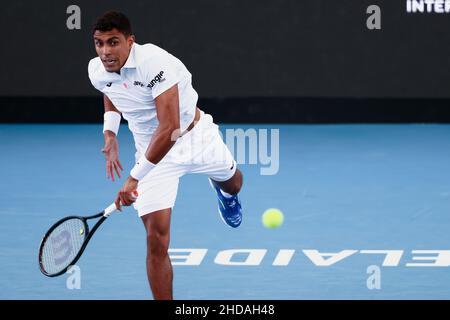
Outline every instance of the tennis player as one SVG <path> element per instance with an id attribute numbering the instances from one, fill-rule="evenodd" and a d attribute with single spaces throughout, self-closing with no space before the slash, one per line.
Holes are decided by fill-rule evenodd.
<path id="1" fill-rule="evenodd" d="M 125 15 L 119 12 L 110 11 L 99 17 L 93 28 L 93 39 L 98 57 L 92 59 L 88 66 L 89 77 L 93 86 L 104 95 L 104 146 L 102 150 L 105 154 L 107 177 L 115 181 L 115 175 L 120 178 L 123 169 L 119 159 L 119 148 L 117 138 L 121 117 L 128 121 L 128 126 L 133 135 L 136 149 L 135 164 L 117 196 L 116 204 L 119 208 L 133 204 L 144 224 L 147 232 L 147 273 L 154 299 L 173 299 L 172 287 L 173 273 L 171 262 L 168 255 L 171 212 L 174 206 L 180 177 L 188 173 L 201 173 L 207 176 L 218 198 L 218 209 L 224 222 L 235 229 L 242 221 L 241 205 L 237 195 L 242 186 L 243 178 L 232 155 L 220 136 L 218 128 L 210 115 L 203 112 L 197 106 L 198 95 L 191 84 L 191 74 L 180 60 L 156 45 L 136 43 L 129 20 Z M 132 195 L 137 190 L 138 198 Z"/>

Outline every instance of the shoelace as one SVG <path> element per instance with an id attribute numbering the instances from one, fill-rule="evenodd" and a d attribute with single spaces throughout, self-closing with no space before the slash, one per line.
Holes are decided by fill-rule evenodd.
<path id="1" fill-rule="evenodd" d="M 226 203 L 229 207 L 233 208 L 239 203 L 236 201 L 237 197 L 238 196 L 234 196 L 231 198 L 222 197 L 224 198 Z"/>
<path id="2" fill-rule="evenodd" d="M 234 198 L 233 200 L 232 200 L 229 202 L 227 202 L 227 205 L 232 208 L 234 208 L 236 206 L 236 202 Z"/>

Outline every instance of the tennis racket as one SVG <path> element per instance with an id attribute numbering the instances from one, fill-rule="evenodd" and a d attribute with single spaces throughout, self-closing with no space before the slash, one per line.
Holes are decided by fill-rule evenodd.
<path id="1" fill-rule="evenodd" d="M 117 210 L 115 203 L 113 203 L 101 212 L 91 216 L 68 216 L 55 223 L 46 233 L 41 242 L 39 249 L 39 266 L 42 273 L 49 277 L 55 277 L 63 274 L 73 265 L 78 261 L 85 249 L 89 241 L 95 232 L 100 226 L 111 214 Z M 99 218 L 90 231 L 86 221 Z"/>

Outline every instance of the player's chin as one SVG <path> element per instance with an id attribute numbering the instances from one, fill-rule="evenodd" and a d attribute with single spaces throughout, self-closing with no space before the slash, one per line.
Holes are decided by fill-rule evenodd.
<path id="1" fill-rule="evenodd" d="M 103 64 L 104 66 L 106 71 L 109 72 L 118 72 L 120 69 L 119 64 L 117 63 L 112 64 L 104 63 Z"/>

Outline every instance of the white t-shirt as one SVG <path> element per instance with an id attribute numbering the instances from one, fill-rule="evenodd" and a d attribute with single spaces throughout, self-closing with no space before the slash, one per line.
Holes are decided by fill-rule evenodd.
<path id="1" fill-rule="evenodd" d="M 178 84 L 179 95 L 180 129 L 184 132 L 194 119 L 198 96 L 197 92 L 192 87 L 192 75 L 180 60 L 158 46 L 151 44 L 140 45 L 134 42 L 127 60 L 119 74 L 106 71 L 99 57 L 91 59 L 88 66 L 89 78 L 94 87 L 108 97 L 126 120 L 134 138 L 136 149 L 136 159 L 145 153 L 154 132 L 159 124 L 156 114 L 155 98 L 174 85 Z"/>

